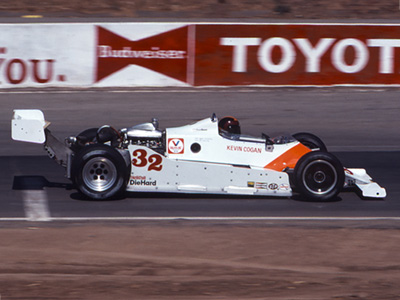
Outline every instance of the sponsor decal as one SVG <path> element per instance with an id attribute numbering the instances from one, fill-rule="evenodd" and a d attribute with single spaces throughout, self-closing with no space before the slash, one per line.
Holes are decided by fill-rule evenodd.
<path id="1" fill-rule="evenodd" d="M 279 186 L 275 183 L 271 183 L 269 184 L 266 182 L 260 182 L 248 181 L 247 184 L 248 187 L 256 188 L 257 189 L 274 190 L 279 190 Z"/>
<path id="2" fill-rule="evenodd" d="M 264 182 L 256 182 L 255 187 L 255 188 L 260 189 L 268 189 L 268 183 Z"/>
<path id="3" fill-rule="evenodd" d="M 274 183 L 270 183 L 268 186 L 268 189 L 273 190 L 278 190 L 279 188 L 278 184 Z"/>
<path id="4" fill-rule="evenodd" d="M 130 65 L 138 65 L 181 81 L 186 83 L 187 79 L 187 44 L 188 26 L 186 26 L 136 41 L 131 41 L 100 26 L 97 26 L 97 67 L 95 83 Z"/>
<path id="5" fill-rule="evenodd" d="M 129 183 L 130 185 L 143 186 L 156 186 L 157 184 L 156 180 L 153 181 L 149 180 L 146 179 L 146 176 L 132 176 Z"/>
<path id="6" fill-rule="evenodd" d="M 184 139 L 180 138 L 170 138 L 172 139 L 168 139 L 168 153 L 171 154 L 183 154 L 184 152 Z"/>
<path id="7" fill-rule="evenodd" d="M 289 185 L 287 184 L 282 184 L 279 186 L 279 190 L 286 190 L 286 191 L 291 189 Z"/>
<path id="8" fill-rule="evenodd" d="M 252 153 L 262 153 L 262 148 L 247 146 L 241 146 L 231 145 L 227 145 L 226 150 L 231 151 L 241 152 Z"/>
<path id="9" fill-rule="evenodd" d="M 354 173 L 348 169 L 346 168 L 344 168 L 345 173 L 349 175 L 354 175 Z"/>
<path id="10" fill-rule="evenodd" d="M 214 140 L 211 138 L 195 137 L 195 141 L 209 143 L 207 142 L 211 142 Z"/>

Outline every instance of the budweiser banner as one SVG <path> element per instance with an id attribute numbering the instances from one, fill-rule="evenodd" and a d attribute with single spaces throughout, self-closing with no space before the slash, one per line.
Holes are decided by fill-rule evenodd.
<path id="1" fill-rule="evenodd" d="M 1 24 L 0 47 L 0 88 L 27 87 L 87 87 L 172 86 L 224 86 L 247 85 L 289 86 L 350 85 L 400 85 L 400 26 L 379 24 L 267 24 L 151 23 L 104 23 L 98 24 L 82 23 L 78 24 Z"/>

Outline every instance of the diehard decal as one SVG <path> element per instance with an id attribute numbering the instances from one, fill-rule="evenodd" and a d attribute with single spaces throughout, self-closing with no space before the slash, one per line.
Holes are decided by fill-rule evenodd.
<path id="1" fill-rule="evenodd" d="M 105 78 L 129 65 L 138 65 L 173 78 L 185 82 L 187 81 L 187 42 L 188 26 L 186 26 L 143 39 L 136 41 L 131 41 L 100 26 L 97 26 L 97 71 L 95 81 L 97 82 Z"/>
<path id="2" fill-rule="evenodd" d="M 173 139 L 168 139 L 168 153 L 173 154 L 183 154 L 184 152 L 184 139 L 178 138 L 171 138 Z"/>
<path id="3" fill-rule="evenodd" d="M 157 181 L 156 180 L 152 181 L 153 180 L 147 180 L 146 176 L 132 176 L 129 182 L 130 185 L 145 186 L 155 186 L 157 185 Z"/>

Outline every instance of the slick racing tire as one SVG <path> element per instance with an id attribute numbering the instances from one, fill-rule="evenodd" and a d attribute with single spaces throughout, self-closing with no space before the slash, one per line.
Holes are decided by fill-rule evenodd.
<path id="1" fill-rule="evenodd" d="M 87 197 L 98 200 L 103 200 L 118 196 L 126 189 L 129 177 L 129 172 L 124 159 L 118 151 L 109 146 L 97 144 L 87 146 L 77 153 L 72 164 L 72 179 L 78 190 Z"/>
<path id="2" fill-rule="evenodd" d="M 301 132 L 293 135 L 294 138 L 304 145 L 312 150 L 318 150 L 326 152 L 327 148 L 323 141 L 320 138 L 313 134 L 305 132 Z"/>
<path id="3" fill-rule="evenodd" d="M 98 128 L 91 128 L 86 130 L 85 130 L 80 133 L 76 136 L 77 142 L 72 144 L 71 146 L 71 150 L 75 151 L 73 152 L 78 152 L 82 149 L 88 144 L 92 143 L 96 143 L 96 137 Z"/>
<path id="4" fill-rule="evenodd" d="M 76 136 L 86 138 L 88 142 L 93 142 L 95 141 L 98 129 L 99 128 L 90 128 L 83 131 Z"/>
<path id="5" fill-rule="evenodd" d="M 315 151 L 307 153 L 297 163 L 294 170 L 295 181 L 295 185 L 299 193 L 305 200 L 320 201 L 329 201 L 334 200 L 343 187 L 345 178 L 344 169 L 339 160 L 333 155 L 331 153 L 319 151 Z"/>

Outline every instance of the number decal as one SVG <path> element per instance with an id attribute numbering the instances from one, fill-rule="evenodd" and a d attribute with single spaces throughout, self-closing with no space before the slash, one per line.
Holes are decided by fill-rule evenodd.
<path id="1" fill-rule="evenodd" d="M 136 167 L 146 167 L 149 163 L 148 170 L 149 171 L 153 170 L 156 171 L 161 171 L 163 166 L 162 165 L 162 156 L 161 156 L 157 154 L 150 155 L 147 160 L 147 151 L 142 149 L 138 149 L 132 152 L 133 157 L 132 161 L 132 165 Z"/>
<path id="2" fill-rule="evenodd" d="M 133 157 L 136 157 L 132 160 L 132 164 L 137 167 L 143 167 L 147 165 L 147 158 L 146 160 L 147 152 L 144 150 L 140 149 L 133 151 Z"/>
<path id="3" fill-rule="evenodd" d="M 148 170 L 151 171 L 149 170 L 161 171 L 162 169 L 162 157 L 160 155 L 154 154 L 148 157 L 150 158 L 148 159 L 150 164 Z"/>

